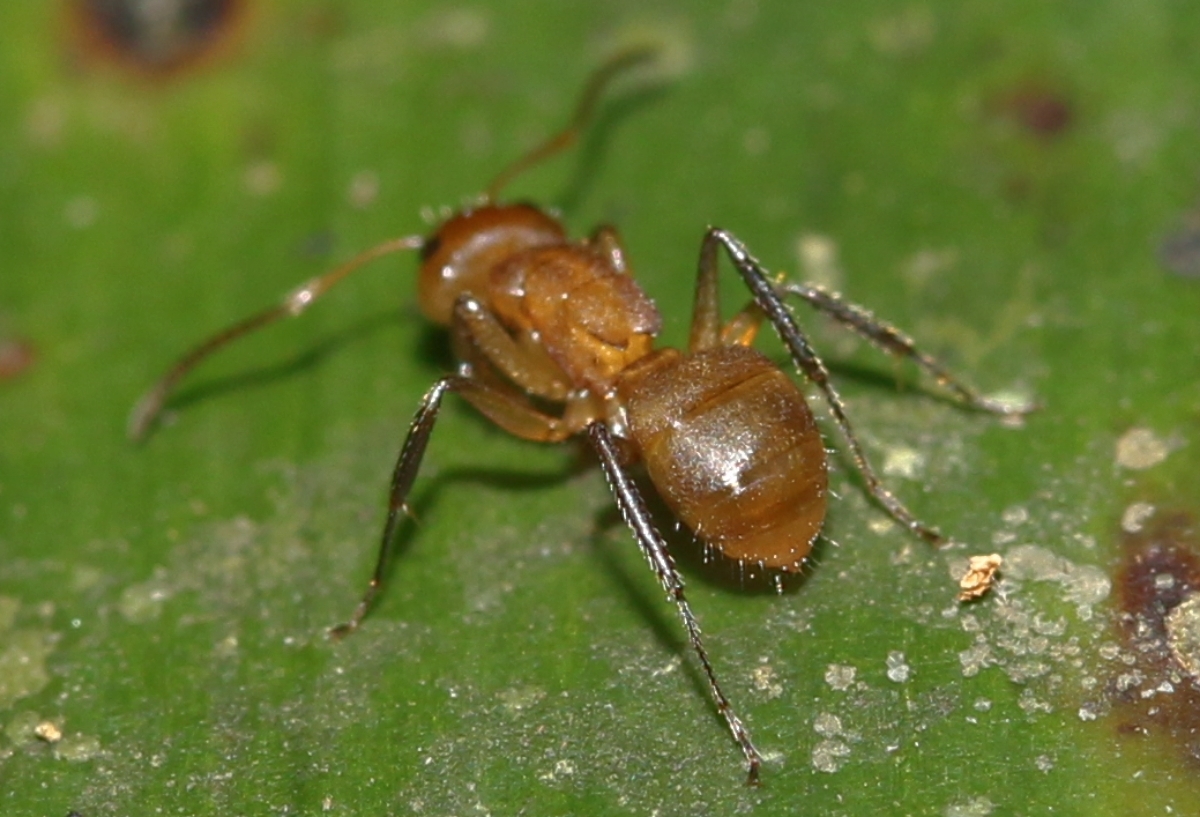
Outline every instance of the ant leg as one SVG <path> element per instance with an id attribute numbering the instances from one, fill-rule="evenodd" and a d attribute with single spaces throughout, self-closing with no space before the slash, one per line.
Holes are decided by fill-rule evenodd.
<path id="1" fill-rule="evenodd" d="M 718 268 L 716 251 L 718 245 L 706 240 L 702 245 L 699 261 L 689 342 L 689 353 L 720 346 L 737 345 L 748 346 L 753 343 L 765 314 L 754 299 L 722 326 L 720 318 Z"/>
<path id="2" fill-rule="evenodd" d="M 625 256 L 624 246 L 615 227 L 605 224 L 595 229 L 589 239 L 588 244 L 602 255 L 608 262 L 610 268 L 614 271 L 621 274 L 629 274 L 629 268 Z"/>
<path id="3" fill-rule="evenodd" d="M 748 764 L 747 785 L 757 785 L 762 758 L 752 741 L 750 735 L 721 689 L 701 637 L 700 627 L 684 595 L 684 585 L 666 545 L 654 524 L 637 487 L 622 467 L 615 440 L 604 421 L 597 420 L 588 424 L 587 431 L 624 520 L 633 533 L 638 544 L 669 598 L 675 602 L 687 630 L 690 642 L 703 668 L 719 711 L 743 752 Z"/>
<path id="4" fill-rule="evenodd" d="M 702 244 L 699 260 L 688 346 L 689 353 L 693 353 L 720 346 L 721 337 L 717 251 L 718 245 L 709 237 L 712 232 L 711 227 Z"/>
<path id="5" fill-rule="evenodd" d="M 722 326 L 720 336 L 720 345 L 729 346 L 733 345 L 748 346 L 753 344 L 765 315 L 757 303 L 753 300 Z"/>
<path id="6" fill-rule="evenodd" d="M 143 439 L 161 414 L 167 399 L 182 378 L 210 355 L 234 341 L 282 318 L 298 316 L 310 305 L 340 281 L 372 260 L 401 250 L 418 249 L 424 244 L 424 238 L 420 236 L 407 236 L 385 242 L 363 252 L 331 271 L 307 282 L 287 295 L 281 303 L 247 318 L 210 337 L 188 352 L 173 365 L 135 405 L 129 417 L 127 429 L 128 436 L 137 442 Z"/>
<path id="7" fill-rule="evenodd" d="M 464 294 L 455 302 L 452 325 L 453 343 L 457 356 L 481 379 L 489 379 L 488 374 L 496 370 L 524 392 L 555 401 L 564 401 L 571 390 L 560 370 L 539 345 L 523 345 L 516 340 L 485 305 L 469 294 Z"/>
<path id="8" fill-rule="evenodd" d="M 449 391 L 457 392 L 491 420 L 509 432 L 527 439 L 550 442 L 559 442 L 568 436 L 559 420 L 540 413 L 516 398 L 470 378 L 451 374 L 438 380 L 424 396 L 412 421 L 394 467 L 389 490 L 388 514 L 381 538 L 375 568 L 366 590 L 350 619 L 330 630 L 331 637 L 339 639 L 357 629 L 381 588 L 390 548 L 402 512 L 406 515 L 411 514 L 406 501 L 419 469 L 444 396 Z"/>
<path id="9" fill-rule="evenodd" d="M 895 327 L 880 320 L 868 310 L 815 286 L 796 283 L 786 283 L 776 287 L 781 291 L 801 298 L 819 311 L 828 315 L 850 328 L 888 353 L 909 358 L 936 379 L 938 383 L 952 392 L 965 404 L 971 408 L 1003 415 L 1024 415 L 1036 409 L 1031 405 L 1015 405 L 984 396 L 955 377 L 936 359 L 916 348 L 913 340 Z"/>
<path id="10" fill-rule="evenodd" d="M 755 302 L 772 324 L 787 347 L 794 363 L 822 392 L 833 416 L 846 441 L 856 467 L 865 481 L 867 490 L 897 522 L 934 545 L 943 541 L 942 535 L 916 518 L 897 497 L 884 487 L 869 462 L 846 416 L 844 403 L 830 381 L 828 369 L 812 347 L 763 267 L 737 238 L 727 231 L 711 227 L 705 232 L 701 252 L 701 277 L 716 275 L 717 247 L 723 247 L 752 294 Z"/>

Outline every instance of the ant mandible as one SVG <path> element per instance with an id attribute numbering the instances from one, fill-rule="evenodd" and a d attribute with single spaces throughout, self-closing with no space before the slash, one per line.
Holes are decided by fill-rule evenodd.
<path id="1" fill-rule="evenodd" d="M 640 50 L 620 54 L 594 73 L 568 126 L 500 172 L 477 204 L 454 213 L 429 236 L 414 235 L 383 242 L 290 293 L 283 301 L 214 335 L 183 356 L 136 405 L 130 419 L 129 436 L 141 440 L 158 419 L 173 388 L 194 367 L 218 349 L 281 318 L 298 315 L 337 283 L 375 258 L 403 250 L 419 250 L 418 304 L 427 318 L 449 329 L 459 369 L 437 381 L 420 402 L 392 473 L 387 517 L 372 578 L 350 620 L 330 630 L 337 639 L 358 628 L 382 585 L 390 545 L 427 446 L 444 396 L 454 391 L 506 432 L 527 440 L 555 443 L 585 434 L 597 456 L 619 510 L 667 594 L 676 605 L 719 710 L 747 760 L 749 784 L 757 784 L 762 758 L 719 684 L 672 556 L 627 468 L 640 461 L 668 508 L 707 546 L 734 562 L 784 574 L 800 571 L 823 524 L 828 499 L 825 446 L 803 392 L 778 366 L 750 347 L 764 318 L 776 329 L 796 367 L 822 392 L 868 493 L 901 525 L 932 544 L 943 537 L 916 518 L 879 480 L 855 435 L 827 370 L 784 301 L 793 295 L 889 352 L 912 360 L 971 408 L 1008 416 L 1030 410 L 985 397 L 962 383 L 900 331 L 835 294 L 815 286 L 776 282 L 732 233 L 710 226 L 701 243 L 691 328 L 687 350 L 654 346 L 662 321 L 656 306 L 631 277 L 617 230 L 603 225 L 585 239 L 571 240 L 557 217 L 531 204 L 498 204 L 499 192 L 518 174 L 574 143 L 590 119 L 599 97 L 613 76 L 654 55 Z M 724 250 L 753 296 L 746 307 L 722 324 L 718 302 L 718 255 Z M 559 413 L 546 413 L 541 405 L 560 406 Z"/>

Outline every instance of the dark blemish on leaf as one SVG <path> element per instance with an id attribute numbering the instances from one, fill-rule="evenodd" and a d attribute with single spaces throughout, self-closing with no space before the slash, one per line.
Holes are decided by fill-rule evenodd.
<path id="1" fill-rule="evenodd" d="M 33 347 L 24 340 L 12 338 L 0 338 L 0 381 L 8 380 L 17 376 L 32 366 L 35 361 L 35 353 Z"/>
<path id="2" fill-rule="evenodd" d="M 227 45 L 246 16 L 247 0 L 158 0 L 152 3 L 141 0 L 72 0 L 69 6 L 71 24 L 84 57 L 89 60 L 117 64 L 136 73 L 153 76 L 164 76 L 197 66 Z"/>
<path id="3" fill-rule="evenodd" d="M 1156 522 L 1136 532 L 1125 532 L 1124 542 L 1127 555 L 1116 577 L 1120 606 L 1118 626 L 1123 645 L 1107 689 L 1116 707 L 1118 732 L 1124 735 L 1164 735 L 1176 744 L 1187 760 L 1200 765 L 1200 680 L 1197 676 L 1197 644 L 1200 637 L 1200 546 L 1193 517 L 1181 512 L 1156 514 Z"/>
<path id="4" fill-rule="evenodd" d="M 1200 208 L 1186 213 L 1178 228 L 1161 240 L 1158 249 L 1159 261 L 1171 272 L 1182 277 L 1200 278 Z"/>
<path id="5" fill-rule="evenodd" d="M 336 243 L 336 236 L 331 232 L 327 230 L 312 233 L 306 236 L 299 242 L 298 251 L 299 255 L 307 259 L 322 259 L 328 257 L 332 252 Z"/>
<path id="6" fill-rule="evenodd" d="M 1059 137 L 1074 123 L 1074 110 L 1065 94 L 1038 83 L 1030 83 L 1000 95 L 995 106 L 999 114 L 1015 122 L 1028 132 L 1041 139 L 1048 140 Z"/>

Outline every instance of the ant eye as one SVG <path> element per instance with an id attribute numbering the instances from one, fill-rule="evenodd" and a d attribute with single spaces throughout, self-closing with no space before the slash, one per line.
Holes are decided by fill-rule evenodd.
<path id="1" fill-rule="evenodd" d="M 419 251 L 420 261 L 425 262 L 437 252 L 441 244 L 441 239 L 439 234 L 435 233 L 426 238 Z"/>

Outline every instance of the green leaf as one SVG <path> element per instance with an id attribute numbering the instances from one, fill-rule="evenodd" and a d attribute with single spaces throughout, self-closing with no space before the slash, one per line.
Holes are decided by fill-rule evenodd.
<path id="1" fill-rule="evenodd" d="M 153 76 L 117 66 L 80 45 L 52 4 L 7 3 L 0 15 L 0 340 L 29 344 L 33 365 L 0 381 L 0 801 L 3 814 L 516 814 L 1195 814 L 1200 796 L 1179 724 L 1146 708 L 1190 694 L 1195 682 L 1177 665 L 1167 692 L 1117 624 L 1130 564 L 1163 519 L 1195 519 L 1200 285 L 1194 272 L 1199 13 L 1179 3 L 729 3 L 508 3 L 498 7 L 357 2 L 255 4 L 210 58 Z M 372 568 L 391 466 L 419 396 L 452 363 L 446 341 L 416 310 L 412 257 L 378 261 L 305 315 L 228 349 L 189 377 L 146 446 L 130 445 L 122 429 L 133 401 L 184 349 L 360 250 L 389 237 L 428 230 L 422 209 L 457 206 L 568 117 L 589 71 L 624 42 L 663 41 L 678 75 L 662 85 L 621 83 L 577 152 L 520 178 L 510 196 L 560 205 L 574 234 L 616 223 L 639 278 L 667 316 L 666 343 L 685 339 L 701 230 L 714 223 L 737 233 L 770 268 L 825 281 L 897 325 L 980 389 L 1035 396 L 1043 409 L 1016 426 L 965 410 L 818 316 L 797 312 L 831 365 L 861 439 L 897 496 L 963 545 L 937 552 L 890 524 L 839 453 L 826 533 L 807 578 L 782 596 L 737 587 L 704 567 L 686 535 L 673 537 L 719 678 L 767 758 L 761 789 L 745 788 L 743 761 L 716 711 L 675 614 L 612 509 L 604 482 L 575 446 L 541 447 L 508 437 L 451 400 L 438 423 L 384 593 L 358 633 L 335 645 L 324 631 L 350 614 Z M 1000 591 L 964 607 L 953 599 L 966 555 L 995 551 L 1008 559 Z M 747 297 L 724 271 L 727 311 Z"/>

